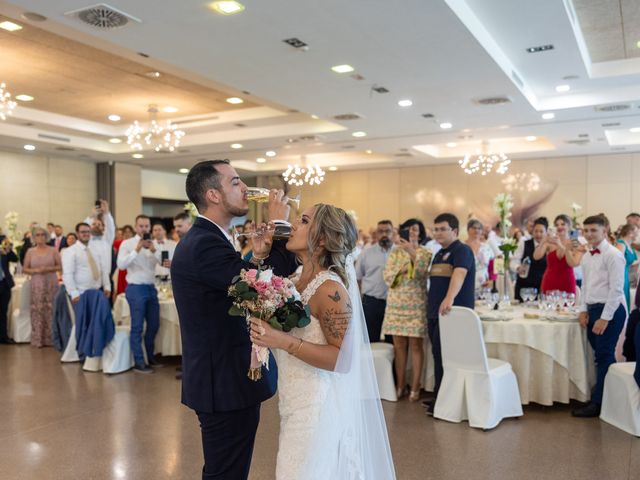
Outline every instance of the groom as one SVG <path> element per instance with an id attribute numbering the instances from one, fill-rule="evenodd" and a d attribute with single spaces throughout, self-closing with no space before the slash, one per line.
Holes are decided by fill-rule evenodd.
<path id="1" fill-rule="evenodd" d="M 283 244 L 275 244 L 272 249 L 268 238 L 254 240 L 253 263 L 243 261 L 233 246 L 233 240 L 228 233 L 232 218 L 247 215 L 246 186 L 227 160 L 211 160 L 198 163 L 189 172 L 186 182 L 186 192 L 189 200 L 195 204 L 200 214 L 189 231 L 177 245 L 171 267 L 173 291 L 180 320 L 183 352 L 182 363 L 182 403 L 196 411 L 200 423 L 204 455 L 203 479 L 240 480 L 247 478 L 260 414 L 260 403 L 275 395 L 278 369 L 272 360 L 260 381 L 252 381 L 247 376 L 250 363 L 250 340 L 245 320 L 227 315 L 232 303 L 227 291 L 233 279 L 243 269 L 250 269 L 262 262 L 271 266 L 277 275 L 288 275 L 295 270 L 295 260 L 292 254 L 286 251 Z M 270 220 L 287 220 L 290 208 L 282 191 L 271 190 L 269 201 Z"/>

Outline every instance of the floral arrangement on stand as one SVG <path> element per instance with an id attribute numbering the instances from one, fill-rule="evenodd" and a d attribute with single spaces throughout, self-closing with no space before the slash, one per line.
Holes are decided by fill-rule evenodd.
<path id="1" fill-rule="evenodd" d="M 23 234 L 18 229 L 18 224 L 19 214 L 14 211 L 10 211 L 5 215 L 5 219 L 6 235 L 8 241 L 12 244 L 14 252 L 19 256 L 24 243 L 23 240 Z"/>
<path id="2" fill-rule="evenodd" d="M 582 211 L 582 206 L 574 202 L 571 205 L 571 219 L 574 226 L 574 227 L 580 223 L 580 218 L 581 220 L 582 216 L 580 212 Z"/>
<path id="3" fill-rule="evenodd" d="M 185 212 L 189 214 L 193 222 L 196 219 L 199 214 L 199 213 L 195 204 L 191 202 L 188 202 L 184 204 L 184 208 Z"/>
<path id="4" fill-rule="evenodd" d="M 506 301 L 508 298 L 509 286 L 508 282 L 509 276 L 509 269 L 510 257 L 517 248 L 517 242 L 515 238 L 511 238 L 509 234 L 512 223 L 510 219 L 511 215 L 511 210 L 514 206 L 513 197 L 507 193 L 502 193 L 497 195 L 494 201 L 494 210 L 499 214 L 501 229 L 502 241 L 499 247 L 503 254 L 503 265 L 500 273 L 503 275 L 504 296 Z"/>

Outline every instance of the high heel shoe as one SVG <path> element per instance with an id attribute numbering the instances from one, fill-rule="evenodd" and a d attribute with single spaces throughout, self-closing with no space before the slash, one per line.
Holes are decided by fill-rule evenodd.
<path id="1" fill-rule="evenodd" d="M 411 390 L 409 396 L 409 401 L 412 402 L 417 402 L 420 398 L 420 390 L 416 391 Z"/>
<path id="2" fill-rule="evenodd" d="M 399 400 L 406 396 L 408 394 L 409 390 L 409 389 L 406 385 L 405 387 L 397 388 L 396 391 L 397 395 L 397 399 Z"/>

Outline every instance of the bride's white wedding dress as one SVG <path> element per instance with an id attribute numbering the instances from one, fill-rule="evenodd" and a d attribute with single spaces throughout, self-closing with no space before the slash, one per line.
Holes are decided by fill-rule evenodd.
<path id="1" fill-rule="evenodd" d="M 275 351 L 278 368 L 278 389 L 281 420 L 276 472 L 276 480 L 394 480 L 395 475 L 379 397 L 355 274 L 352 266 L 348 271 L 349 294 L 354 313 L 340 351 L 335 371 L 331 372 L 311 366 L 282 350 Z M 293 329 L 292 334 L 310 343 L 326 345 L 327 341 L 317 318 L 311 316 L 311 323 L 303 329 Z M 344 284 L 338 275 L 329 271 L 322 271 L 312 280 L 301 294 L 302 303 L 307 304 L 321 285 L 329 279 Z"/>

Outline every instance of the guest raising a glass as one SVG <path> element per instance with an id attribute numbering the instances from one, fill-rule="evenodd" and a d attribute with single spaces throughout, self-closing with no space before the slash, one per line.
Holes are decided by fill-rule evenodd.
<path id="1" fill-rule="evenodd" d="M 544 273 L 541 284 L 541 289 L 542 293 L 557 290 L 569 293 L 576 293 L 576 281 L 574 273 L 573 266 L 567 257 L 567 253 L 571 248 L 570 234 L 572 226 L 572 222 L 570 217 L 564 214 L 560 214 L 554 219 L 555 233 L 549 233 L 534 251 L 533 260 L 540 260 L 545 256 L 547 261 L 547 267 Z"/>

